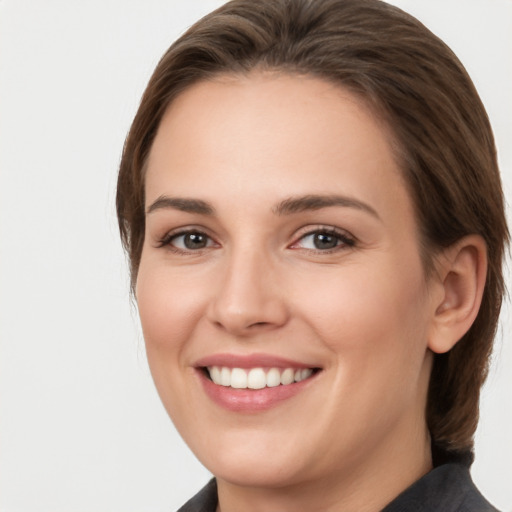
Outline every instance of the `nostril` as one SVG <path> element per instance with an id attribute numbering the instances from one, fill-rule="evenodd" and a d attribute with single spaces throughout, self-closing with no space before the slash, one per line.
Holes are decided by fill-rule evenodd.
<path id="1" fill-rule="evenodd" d="M 229 293 L 229 290 L 225 290 L 222 294 L 212 301 L 209 307 L 207 315 L 209 320 L 217 329 L 221 329 L 236 335 L 248 335 L 283 326 L 286 322 L 288 317 L 285 305 L 281 302 L 277 304 L 277 301 L 261 297 L 259 293 L 249 294 L 245 297 L 236 296 L 232 296 L 234 292 Z"/>

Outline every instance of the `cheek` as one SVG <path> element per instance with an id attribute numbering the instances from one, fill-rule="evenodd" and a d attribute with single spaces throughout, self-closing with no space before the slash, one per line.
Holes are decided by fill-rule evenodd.
<path id="1" fill-rule="evenodd" d="M 409 272 L 402 268 L 402 275 L 392 272 L 390 266 L 373 269 L 367 266 L 361 274 L 354 268 L 339 280 L 331 280 L 323 287 L 322 292 L 308 296 L 311 323 L 315 322 L 316 330 L 333 355 L 332 359 L 336 374 L 331 410 L 349 411 L 355 423 L 369 429 L 376 425 L 389 425 L 398 417 L 422 404 L 429 375 L 423 371 L 426 355 L 428 321 L 426 297 L 422 272 Z"/>
<path id="2" fill-rule="evenodd" d="M 152 266 L 142 261 L 139 271 L 136 290 L 137 302 L 144 338 L 148 363 L 158 393 L 169 415 L 174 420 L 187 417 L 186 404 L 190 403 L 189 391 L 184 382 L 192 370 L 187 364 L 187 342 L 191 337 L 198 315 L 197 290 L 189 286 L 183 286 L 179 276 L 172 276 L 164 270 Z"/>
<path id="3" fill-rule="evenodd" d="M 399 265 L 391 261 L 373 266 L 369 265 L 353 266 L 333 275 L 330 279 L 325 279 L 320 287 L 312 282 L 310 286 L 306 286 L 308 294 L 304 294 L 303 311 L 321 334 L 326 345 L 343 360 L 349 352 L 357 359 L 352 361 L 354 366 L 366 366 L 379 360 L 379 366 L 386 362 L 392 364 L 407 360 L 414 356 L 419 360 L 423 357 L 426 346 L 426 334 L 428 326 L 428 304 L 421 264 Z"/>
<path id="4" fill-rule="evenodd" d="M 161 269 L 154 268 L 142 261 L 137 281 L 136 293 L 138 308 L 144 336 L 149 364 L 157 385 L 159 379 L 158 374 L 160 370 L 166 373 L 165 367 L 185 364 L 186 341 L 190 338 L 192 332 L 202 312 L 202 306 L 199 300 L 201 296 L 196 286 L 191 282 L 184 283 L 184 278 Z"/>

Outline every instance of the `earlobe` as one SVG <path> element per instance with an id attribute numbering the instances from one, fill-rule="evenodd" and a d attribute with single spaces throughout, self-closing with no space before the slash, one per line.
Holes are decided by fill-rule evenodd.
<path id="1" fill-rule="evenodd" d="M 475 235 L 469 235 L 445 250 L 442 256 L 438 261 L 437 271 L 442 283 L 442 298 L 435 306 L 433 323 L 428 345 L 431 350 L 436 353 L 444 353 L 449 351 L 464 335 L 472 325 L 478 313 L 482 299 L 487 271 L 487 252 L 485 242 L 481 236 Z"/>

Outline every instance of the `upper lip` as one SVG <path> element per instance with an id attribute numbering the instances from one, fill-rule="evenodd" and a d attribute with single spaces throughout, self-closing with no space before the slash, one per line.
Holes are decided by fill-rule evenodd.
<path id="1" fill-rule="evenodd" d="M 236 368 L 248 368 L 263 367 L 304 369 L 307 368 L 318 368 L 318 365 L 311 364 L 300 362 L 274 355 L 259 353 L 247 355 L 243 355 L 226 353 L 220 353 L 203 357 L 196 361 L 195 367 L 209 367 L 214 366 Z"/>

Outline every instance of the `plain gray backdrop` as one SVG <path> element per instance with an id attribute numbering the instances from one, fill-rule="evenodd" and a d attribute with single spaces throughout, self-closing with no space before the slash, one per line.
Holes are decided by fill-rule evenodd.
<path id="1" fill-rule="evenodd" d="M 146 83 L 159 58 L 172 41 L 202 15 L 223 3 L 215 0 L 0 0 L 0 466 L 0 512 L 122 512 L 175 510 L 210 478 L 179 438 L 158 399 L 148 371 L 135 307 L 129 301 L 127 266 L 119 244 L 114 209 L 116 173 L 123 141 Z M 512 199 L 512 0 L 395 0 L 396 4 L 418 17 L 453 48 L 472 75 L 493 122 L 507 197 Z M 473 477 L 484 494 L 503 511 L 512 512 L 512 360 L 510 306 L 505 307 L 492 371 L 484 392 Z"/>

